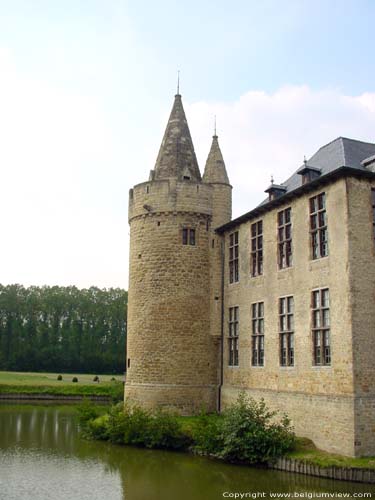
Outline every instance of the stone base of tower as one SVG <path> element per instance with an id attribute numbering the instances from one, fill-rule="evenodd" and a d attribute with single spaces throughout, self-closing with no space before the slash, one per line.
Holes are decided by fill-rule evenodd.
<path id="1" fill-rule="evenodd" d="M 135 384 L 125 383 L 125 402 L 129 401 L 137 404 L 144 408 L 164 408 L 178 413 L 182 415 L 192 415 L 200 413 L 202 411 L 213 412 L 217 410 L 218 392 L 218 387 L 211 385 L 201 385 L 197 386 L 166 384 Z"/>

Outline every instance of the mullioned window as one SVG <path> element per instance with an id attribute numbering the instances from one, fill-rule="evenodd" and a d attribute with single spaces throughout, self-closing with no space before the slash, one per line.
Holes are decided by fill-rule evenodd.
<path id="1" fill-rule="evenodd" d="M 239 366 L 239 306 L 229 308 L 229 332 L 228 343 L 229 353 L 228 366 Z"/>
<path id="2" fill-rule="evenodd" d="M 311 249 L 312 259 L 316 259 L 328 256 L 328 231 L 327 224 L 326 201 L 326 196 L 324 192 L 314 197 L 310 198 L 310 225 Z"/>
<path id="3" fill-rule="evenodd" d="M 252 366 L 264 366 L 264 303 L 262 302 L 252 304 Z"/>
<path id="4" fill-rule="evenodd" d="M 229 282 L 234 283 L 239 281 L 239 234 L 237 230 L 229 235 Z"/>

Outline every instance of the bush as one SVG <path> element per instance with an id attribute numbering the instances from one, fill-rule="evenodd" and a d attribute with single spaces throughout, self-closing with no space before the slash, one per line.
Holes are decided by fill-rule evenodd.
<path id="1" fill-rule="evenodd" d="M 77 377 L 73 377 L 72 382 L 77 383 L 78 382 L 78 378 Z"/>
<path id="2" fill-rule="evenodd" d="M 110 409 L 107 415 L 99 417 L 93 405 L 86 403 L 79 408 L 81 429 L 84 436 L 96 439 L 104 439 L 117 444 L 123 444 L 163 449 L 183 449 L 188 447 L 191 442 L 191 438 L 186 435 L 182 430 L 180 422 L 177 417 L 169 413 L 159 410 L 153 412 L 134 405 L 120 403 Z"/>
<path id="3" fill-rule="evenodd" d="M 156 410 L 153 414 L 149 415 L 149 419 L 147 423 L 145 436 L 144 437 L 144 445 L 149 448 L 171 449 L 178 450 L 187 448 L 191 443 L 190 437 L 182 431 L 181 424 L 176 416 L 161 410 Z"/>
<path id="4" fill-rule="evenodd" d="M 84 403 L 80 408 L 80 422 L 84 435 L 97 439 L 108 440 L 113 443 L 134 445 L 155 448 L 181 450 L 191 446 L 193 451 L 202 454 L 210 455 L 227 461 L 251 464 L 274 461 L 294 447 L 295 437 L 289 419 L 285 416 L 277 421 L 277 412 L 268 411 L 263 399 L 258 402 L 241 394 L 237 401 L 220 415 L 208 415 L 202 414 L 196 419 L 192 419 L 192 426 L 183 429 L 182 418 L 161 410 L 151 411 L 129 403 L 113 406 L 106 415 L 101 416 L 92 404 Z"/>
<path id="5" fill-rule="evenodd" d="M 263 399 L 257 402 L 241 393 L 236 403 L 224 411 L 220 432 L 221 432 L 222 445 L 215 455 L 227 461 L 237 461 L 252 464 L 274 461 L 294 447 L 295 437 L 289 418 L 285 414 L 280 421 L 276 421 L 277 412 L 268 410 Z"/>
<path id="6" fill-rule="evenodd" d="M 113 403 L 123 402 L 124 398 L 124 386 L 122 382 L 119 381 L 115 381 L 111 383 L 109 390 L 111 398 Z"/>
<path id="7" fill-rule="evenodd" d="M 99 376 L 95 375 L 93 379 L 93 382 L 100 382 Z"/>
<path id="8" fill-rule="evenodd" d="M 192 430 L 192 438 L 194 442 L 193 451 L 200 454 L 209 455 L 215 455 L 223 446 L 223 442 L 221 429 L 222 419 L 219 415 L 210 415 L 202 413 Z"/>
<path id="9" fill-rule="evenodd" d="M 59 381 L 62 381 L 63 378 L 61 374 L 60 373 L 57 377 L 58 382 Z"/>
<path id="10" fill-rule="evenodd" d="M 116 380 L 113 376 L 111 379 L 111 382 L 115 382 Z"/>

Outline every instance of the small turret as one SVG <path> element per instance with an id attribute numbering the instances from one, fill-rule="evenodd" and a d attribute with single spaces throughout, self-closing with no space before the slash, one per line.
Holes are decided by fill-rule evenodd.
<path id="1" fill-rule="evenodd" d="M 215 132 L 215 134 L 213 137 L 211 148 L 207 159 L 203 177 L 203 182 L 212 183 L 223 183 L 229 185 L 229 181 L 225 165 L 218 141 L 218 137 Z"/>
<path id="2" fill-rule="evenodd" d="M 213 187 L 212 196 L 212 227 L 213 229 L 231 220 L 231 208 L 232 202 L 231 195 L 232 187 L 230 184 L 226 169 L 224 160 L 220 148 L 216 131 L 216 123 L 211 148 L 206 163 L 203 178 L 203 183 L 209 184 Z"/>

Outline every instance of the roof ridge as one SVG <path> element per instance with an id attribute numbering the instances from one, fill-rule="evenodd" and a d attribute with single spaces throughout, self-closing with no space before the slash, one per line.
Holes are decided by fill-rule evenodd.
<path id="1" fill-rule="evenodd" d="M 343 158 L 344 162 L 343 161 L 343 166 L 346 166 L 346 153 L 344 145 L 344 138 L 342 137 L 340 137 L 340 143 L 342 151 Z"/>
<path id="2" fill-rule="evenodd" d="M 353 142 L 361 143 L 364 144 L 375 145 L 375 142 L 361 141 L 363 140 L 353 139 L 348 137 L 340 136 L 341 139 Z"/>

